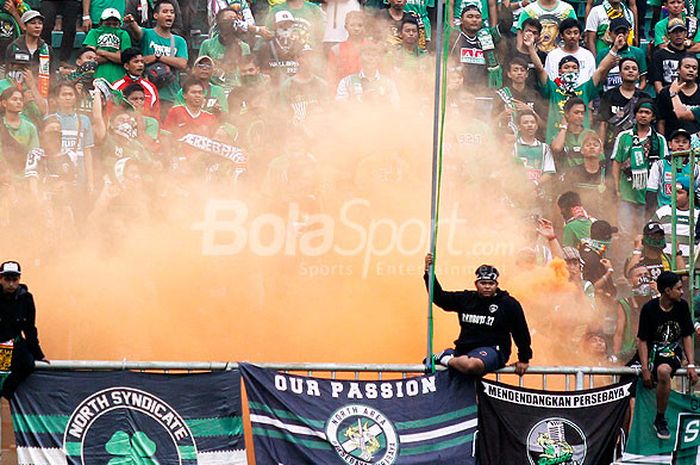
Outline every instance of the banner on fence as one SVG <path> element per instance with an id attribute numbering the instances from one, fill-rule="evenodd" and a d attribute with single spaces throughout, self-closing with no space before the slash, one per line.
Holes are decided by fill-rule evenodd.
<path id="1" fill-rule="evenodd" d="M 492 381 L 483 380 L 479 387 L 479 427 L 477 448 L 480 465 L 521 464 L 539 465 L 562 464 L 593 465 L 612 462 L 614 449 L 624 417 L 629 405 L 631 383 L 611 385 L 603 388 L 572 392 L 555 392 L 534 390 L 516 387 Z"/>
<path id="2" fill-rule="evenodd" d="M 186 375 L 168 375 L 120 371 L 116 372 L 36 372 L 21 385 L 11 404 L 19 465 L 115 465 L 130 464 L 153 465 L 233 465 L 246 463 L 240 405 L 240 374 L 236 371 Z"/>
<path id="3" fill-rule="evenodd" d="M 679 449 L 675 462 L 678 465 L 690 464 L 697 465 L 695 459 L 698 455 L 698 439 L 700 439 L 700 398 L 671 391 L 665 416 L 668 422 L 672 437 L 666 441 L 658 438 L 652 425 L 656 415 L 656 389 L 647 389 L 639 379 L 636 390 L 636 398 L 634 414 L 629 440 L 623 458 L 624 462 L 651 464 L 669 464 L 674 450 Z"/>
<path id="4" fill-rule="evenodd" d="M 474 383 L 471 379 L 448 372 L 406 379 L 370 381 L 340 381 L 293 375 L 244 364 L 241 368 L 249 403 L 256 461 L 260 464 L 386 465 L 399 464 L 414 464 L 469 465 L 475 463 L 472 454 L 472 438 L 477 425 Z"/>

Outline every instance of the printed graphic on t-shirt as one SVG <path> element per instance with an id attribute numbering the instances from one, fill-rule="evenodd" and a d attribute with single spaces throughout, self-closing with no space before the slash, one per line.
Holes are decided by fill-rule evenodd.
<path id="1" fill-rule="evenodd" d="M 121 41 L 118 35 L 111 33 L 106 33 L 100 35 L 97 39 L 97 47 L 102 49 L 109 48 L 120 50 L 121 46 Z"/>

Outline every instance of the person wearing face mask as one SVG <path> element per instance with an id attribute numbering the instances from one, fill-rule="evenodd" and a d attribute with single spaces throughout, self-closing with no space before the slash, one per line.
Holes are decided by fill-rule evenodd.
<path id="1" fill-rule="evenodd" d="M 131 39 L 129 35 L 125 30 L 121 29 L 122 19 L 121 14 L 115 8 L 107 8 L 102 13 L 99 27 L 91 30 L 86 36 L 83 42 L 83 45 L 94 49 L 97 56 L 97 61 L 99 65 L 94 76 L 96 78 L 102 77 L 111 83 L 120 79 L 124 76 L 125 72 L 121 59 L 121 52 L 131 47 Z"/>
<path id="2" fill-rule="evenodd" d="M 562 45 L 554 49 L 547 54 L 546 60 L 544 65 L 550 79 L 555 80 L 559 75 L 559 69 L 561 60 L 565 57 L 572 56 L 578 61 L 579 71 L 577 85 L 581 85 L 591 79 L 596 68 L 596 61 L 592 52 L 585 48 L 580 47 L 581 35 L 581 27 L 577 19 L 571 18 L 567 18 L 560 23 L 559 28 L 559 35 Z"/>
<path id="3" fill-rule="evenodd" d="M 645 265 L 638 263 L 631 266 L 626 274 L 626 278 L 630 288 L 629 293 L 617 299 L 618 306 L 615 332 L 613 336 L 612 353 L 610 360 L 614 363 L 621 361 L 626 361 L 633 357 L 636 351 L 636 336 L 638 328 L 640 310 L 644 304 L 653 298 L 658 296 L 655 279 Z"/>
<path id="4" fill-rule="evenodd" d="M 643 235 L 635 237 L 633 253 L 626 259 L 625 266 L 625 275 L 629 276 L 632 270 L 637 266 L 643 266 L 647 269 L 654 280 L 659 276 L 662 271 L 672 271 L 672 261 L 671 256 L 665 253 L 664 250 L 667 244 L 664 230 L 661 224 L 657 222 L 651 221 L 644 226 Z M 676 269 L 681 269 L 685 268 L 685 263 L 681 255 L 677 255 Z"/>
<path id="5" fill-rule="evenodd" d="M 288 12 L 295 20 L 292 33 L 301 44 L 301 45 L 308 44 L 314 47 L 319 47 L 322 42 L 323 34 L 326 19 L 325 14 L 317 4 L 304 0 L 288 0 L 271 8 L 267 18 L 267 22 L 266 26 L 271 29 L 273 22 L 277 24 L 277 13 L 282 12 Z"/>
<path id="6" fill-rule="evenodd" d="M 563 108 L 566 101 L 573 97 L 578 97 L 582 99 L 586 107 L 586 111 L 583 125 L 586 129 L 590 128 L 590 120 L 588 114 L 588 105 L 594 98 L 598 96 L 609 71 L 616 65 L 619 60 L 618 50 L 626 44 L 626 37 L 620 33 L 615 39 L 613 46 L 608 54 L 600 63 L 589 80 L 578 86 L 579 64 L 575 57 L 569 56 L 564 57 L 559 63 L 559 76 L 554 80 L 550 79 L 539 57 L 532 37 L 524 37 L 524 44 L 527 46 L 541 86 L 542 95 L 549 100 L 549 110 L 546 141 L 550 143 L 561 129 L 563 114 Z"/>
<path id="7" fill-rule="evenodd" d="M 91 114 L 93 107 L 93 96 L 91 92 L 93 88 L 94 75 L 99 65 L 97 62 L 97 56 L 94 50 L 88 47 L 77 50 L 75 62 L 76 67 L 74 71 L 65 78 L 76 84 L 76 89 L 79 95 L 79 112 L 86 114 Z"/>
<path id="8" fill-rule="evenodd" d="M 155 159 L 149 150 L 142 144 L 138 141 L 138 123 L 128 110 L 117 107 L 111 117 L 109 123 L 109 129 L 102 148 L 102 156 L 103 168 L 105 172 L 110 172 L 117 160 L 128 157 L 141 162 L 146 166 L 151 165 Z"/>
<path id="9" fill-rule="evenodd" d="M 611 226 L 607 221 L 601 220 L 596 220 L 591 226 L 590 233 L 590 237 L 582 239 L 579 248 L 580 253 L 583 263 L 583 277 L 594 284 L 596 291 L 596 299 L 600 306 L 610 305 L 613 301 L 616 295 L 616 287 L 614 283 L 613 276 L 614 271 L 611 261 L 607 258 L 608 250 L 613 240 L 613 235 L 618 232 L 618 228 Z"/>
<path id="10" fill-rule="evenodd" d="M 303 43 L 294 35 L 293 30 L 296 21 L 294 16 L 288 11 L 279 11 L 274 16 L 274 38 L 269 40 L 260 42 L 254 51 L 263 72 L 271 77 L 273 86 L 277 87 L 285 79 L 292 76 L 298 72 L 299 65 L 298 60 L 298 55 L 303 47 Z"/>
<path id="11" fill-rule="evenodd" d="M 517 360 L 514 364 L 517 375 L 522 375 L 527 371 L 532 354 L 530 334 L 524 312 L 519 302 L 506 291 L 498 287 L 499 271 L 491 265 L 482 265 L 476 270 L 475 291 L 444 291 L 434 274 L 432 283 L 434 304 L 446 311 L 459 313 L 460 333 L 455 343 L 455 349 L 447 349 L 433 356 L 435 363 L 450 368 L 464 374 L 479 377 L 487 373 L 496 371 L 506 365 L 511 355 L 511 337 L 518 348 Z M 429 272 L 434 263 L 432 253 L 425 256 L 425 268 L 424 279 L 426 288 L 430 289 Z"/>

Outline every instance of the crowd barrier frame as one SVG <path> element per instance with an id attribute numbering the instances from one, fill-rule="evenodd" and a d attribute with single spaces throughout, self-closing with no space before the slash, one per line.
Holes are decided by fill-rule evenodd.
<path id="1" fill-rule="evenodd" d="M 624 367 L 571 366 L 531 366 L 523 376 L 517 377 L 514 367 L 506 367 L 486 377 L 512 384 L 517 378 L 517 384 L 522 387 L 530 380 L 540 377 L 540 388 L 546 390 L 553 377 L 563 377 L 564 391 L 577 391 L 594 387 L 597 378 L 605 377 L 607 382 L 617 382 L 621 376 L 639 376 L 641 371 L 637 368 Z M 36 371 L 55 371 L 59 370 L 78 371 L 117 371 L 160 372 L 166 374 L 203 372 L 232 370 L 238 368 L 239 362 L 215 362 L 135 361 L 125 360 L 117 361 L 77 360 L 54 360 L 49 363 L 36 362 Z M 385 374 L 406 378 L 426 374 L 426 366 L 419 364 L 352 364 L 330 363 L 290 363 L 251 362 L 262 367 L 287 372 L 302 373 L 310 376 L 315 374 L 333 379 L 340 374 L 352 374 L 356 380 L 381 380 Z M 675 377 L 680 391 L 686 393 L 690 392 L 691 386 L 688 380 L 686 369 L 682 368 L 676 372 Z M 615 464 L 623 465 L 616 460 Z"/>

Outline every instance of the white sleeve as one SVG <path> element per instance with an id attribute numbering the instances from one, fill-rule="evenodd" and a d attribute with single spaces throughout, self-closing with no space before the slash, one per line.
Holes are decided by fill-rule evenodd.
<path id="1" fill-rule="evenodd" d="M 543 173 L 556 173 L 556 170 L 553 157 L 550 146 L 545 143 L 542 144 L 544 145 L 543 162 L 542 169 Z"/>
<path id="2" fill-rule="evenodd" d="M 590 12 L 586 21 L 585 28 L 585 32 L 597 32 L 598 27 L 600 23 L 599 8 L 597 6 L 592 8 Z"/>
<path id="3" fill-rule="evenodd" d="M 350 76 L 346 76 L 346 77 L 342 79 L 338 84 L 336 94 L 336 98 L 335 96 L 336 101 L 350 101 L 350 92 L 348 87 L 350 84 Z"/>
<path id="4" fill-rule="evenodd" d="M 662 165 L 663 161 L 658 159 L 652 166 L 647 180 L 647 191 L 651 191 L 656 192 L 659 190 L 659 185 L 661 178 Z"/>
<path id="5" fill-rule="evenodd" d="M 558 76 L 558 64 L 562 57 L 558 53 L 560 49 L 556 48 L 548 53 L 545 62 L 544 67 L 550 79 L 555 80 Z"/>

